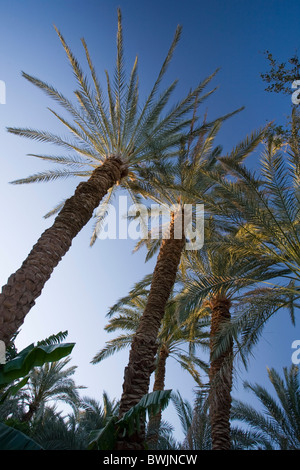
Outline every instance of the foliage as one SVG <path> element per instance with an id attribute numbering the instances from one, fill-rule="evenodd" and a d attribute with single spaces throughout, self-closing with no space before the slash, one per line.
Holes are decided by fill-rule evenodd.
<path id="1" fill-rule="evenodd" d="M 254 432 L 258 440 L 259 448 L 266 450 L 300 450 L 300 418 L 299 414 L 300 406 L 300 395 L 299 372 L 298 367 L 293 365 L 289 368 L 283 368 L 283 379 L 274 368 L 268 370 L 268 376 L 275 392 L 275 397 L 272 396 L 266 388 L 258 384 L 252 384 L 245 382 L 245 388 L 252 392 L 258 400 L 262 408 L 260 411 L 256 406 L 251 406 L 238 400 L 234 400 L 232 415 L 233 419 L 247 424 L 252 432 Z"/>
<path id="2" fill-rule="evenodd" d="M 164 409 L 168 404 L 171 396 L 171 390 L 167 390 L 163 391 L 157 391 L 144 395 L 138 403 L 130 409 L 119 419 L 115 416 L 112 416 L 107 422 L 105 427 L 92 433 L 92 439 L 89 445 L 90 450 L 96 449 L 103 450 L 113 450 L 118 434 L 122 432 L 123 436 L 127 435 L 131 435 L 137 430 L 139 430 L 140 422 L 141 418 L 144 418 L 146 414 L 153 415 L 157 413 L 160 409 Z"/>
<path id="3" fill-rule="evenodd" d="M 13 428 L 2 423 L 0 423 L 0 450 L 42 450 L 42 448 L 35 442 L 27 436 L 21 432 Z"/>
<path id="4" fill-rule="evenodd" d="M 294 81 L 300 78 L 300 63 L 299 58 L 297 54 L 295 54 L 286 61 L 288 62 L 280 62 L 274 58 L 273 54 L 269 51 L 265 51 L 265 55 L 267 59 L 270 68 L 268 72 L 261 73 L 262 80 L 269 84 L 266 88 L 266 92 L 274 92 L 278 93 L 291 94 L 291 86 Z"/>
<path id="5" fill-rule="evenodd" d="M 5 364 L 0 366 L 0 386 L 2 390 L 0 401 L 1 404 L 9 397 L 16 395 L 28 382 L 30 372 L 36 367 L 44 365 L 46 363 L 57 361 L 70 354 L 74 347 L 74 343 L 53 344 L 50 340 L 49 344 L 39 344 L 35 346 L 33 344 L 24 349 L 20 352 L 12 359 Z M 19 379 L 20 379 L 17 383 L 13 383 Z"/>
<path id="6" fill-rule="evenodd" d="M 190 324 L 178 321 L 176 314 L 176 297 L 174 294 L 168 302 L 158 337 L 158 355 L 161 348 L 167 351 L 168 357 L 172 357 L 182 368 L 192 375 L 196 383 L 200 384 L 201 381 L 198 367 L 207 372 L 207 364 L 194 354 L 197 347 L 207 348 L 207 333 L 198 325 L 193 325 L 193 331 L 190 327 Z M 107 315 L 110 319 L 105 328 L 106 331 L 113 332 L 120 329 L 126 332 L 109 341 L 107 341 L 105 347 L 94 356 L 92 363 L 96 364 L 113 354 L 130 346 L 134 334 L 137 329 L 146 304 L 151 276 L 146 276 L 143 280 L 137 283 L 128 296 L 119 299 L 115 305 L 111 307 Z M 186 351 L 189 346 L 189 352 Z"/>
<path id="7" fill-rule="evenodd" d="M 51 345 L 36 345 L 32 344 L 19 352 L 15 358 L 5 364 L 0 366 L 0 385 L 5 385 L 10 383 L 19 378 L 26 376 L 33 367 L 37 367 L 49 362 L 57 361 L 63 357 L 70 354 L 74 346 L 74 343 L 64 343 L 66 344 Z"/>

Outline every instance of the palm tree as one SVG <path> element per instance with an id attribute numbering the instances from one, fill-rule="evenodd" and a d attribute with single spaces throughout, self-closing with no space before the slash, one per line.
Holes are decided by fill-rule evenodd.
<path id="1" fill-rule="evenodd" d="M 52 407 L 47 406 L 43 411 L 43 413 L 31 423 L 27 434 L 45 450 L 86 450 L 86 442 L 83 438 L 83 433 L 79 432 L 77 423 L 72 414 L 66 417 Z"/>
<path id="2" fill-rule="evenodd" d="M 171 297 L 167 303 L 166 310 L 158 335 L 157 342 L 157 352 L 155 364 L 155 375 L 153 387 L 153 391 L 161 391 L 165 389 L 166 366 L 168 358 L 172 358 L 185 370 L 192 376 L 197 384 L 201 384 L 200 374 L 197 369 L 198 366 L 207 372 L 207 364 L 194 354 L 194 350 L 198 347 L 207 347 L 207 333 L 203 332 L 199 326 L 195 328 L 192 336 L 189 325 L 179 324 L 175 313 L 176 303 L 176 297 Z M 119 300 L 110 310 L 107 315 L 111 318 L 105 328 L 106 332 L 114 332 L 119 329 L 126 332 L 107 342 L 105 346 L 94 356 L 92 363 L 96 364 L 115 353 L 126 348 L 130 347 L 144 311 L 149 291 L 149 287 L 144 287 L 144 285 L 151 281 L 151 277 L 148 276 L 139 283 L 137 283 L 131 294 Z M 153 448 L 157 445 L 161 423 L 161 411 L 157 415 L 150 417 L 148 425 L 147 441 L 147 445 Z M 193 345 L 193 353 L 188 353 L 185 348 L 189 346 Z"/>
<path id="3" fill-rule="evenodd" d="M 232 308 L 242 309 L 246 292 L 248 302 L 256 293 L 257 284 L 280 275 L 286 272 L 274 268 L 267 258 L 254 256 L 240 257 L 235 252 L 228 249 L 236 239 L 243 237 L 243 231 L 232 228 L 228 233 L 224 229 L 220 231 L 212 219 L 207 229 L 205 246 L 199 252 L 194 251 L 188 254 L 185 261 L 186 271 L 182 291 L 178 298 L 178 311 L 183 320 L 190 314 L 192 322 L 195 314 L 195 321 L 198 321 L 198 316 L 202 309 L 210 309 L 210 339 L 209 398 L 212 450 L 229 450 L 231 446 L 230 417 L 231 401 L 231 394 L 233 374 L 234 340 L 239 340 L 232 330 L 224 337 L 224 332 L 231 322 Z"/>
<path id="4" fill-rule="evenodd" d="M 193 406 L 179 396 L 177 399 L 176 408 L 179 417 L 182 422 L 185 438 L 180 448 L 190 450 L 212 450 L 211 428 L 209 414 L 209 407 L 208 394 L 209 390 L 205 387 L 202 387 L 197 390 Z M 231 446 L 232 450 L 251 450 L 256 449 L 260 446 L 264 445 L 264 441 L 260 433 L 241 428 L 236 425 L 231 425 Z"/>
<path id="5" fill-rule="evenodd" d="M 31 438 L 45 450 L 87 450 L 91 437 L 91 433 L 105 426 L 106 422 L 112 415 L 117 413 L 118 403 L 114 400 L 110 400 L 106 392 L 103 392 L 102 403 L 92 398 L 86 396 L 78 399 L 72 408 L 71 412 L 65 416 L 62 415 L 62 411 L 57 411 L 56 405 L 42 404 L 39 411 L 30 422 L 21 421 L 24 410 L 24 404 L 20 396 L 15 399 L 15 407 L 8 407 L 6 402 L 1 406 L 0 415 L 0 420 L 4 422 L 8 425 L 21 431 Z"/>
<path id="6" fill-rule="evenodd" d="M 84 448 L 87 448 L 90 441 L 91 433 L 104 427 L 111 416 L 118 414 L 118 409 L 119 403 L 115 399 L 111 400 L 105 390 L 102 395 L 102 403 L 95 399 L 86 396 L 81 399 L 78 410 L 76 422 L 76 431 L 81 435 L 81 439 L 84 444 Z"/>
<path id="7" fill-rule="evenodd" d="M 76 408 L 80 399 L 78 392 L 84 386 L 77 386 L 71 377 L 75 372 L 77 366 L 66 367 L 70 361 L 69 357 L 56 362 L 47 363 L 41 367 L 34 368 L 29 375 L 29 380 L 24 388 L 20 392 L 19 398 L 27 409 L 23 414 L 20 421 L 28 422 L 40 412 L 42 412 L 47 403 L 53 401 L 61 401 L 71 406 Z"/>
<path id="8" fill-rule="evenodd" d="M 60 32 L 56 30 L 73 70 L 78 86 L 75 92 L 79 107 L 46 82 L 23 72 L 26 79 L 44 92 L 63 108 L 72 118 L 71 123 L 52 109 L 51 111 L 72 135 L 71 139 L 61 137 L 50 132 L 27 128 L 8 128 L 11 133 L 37 141 L 54 144 L 72 153 L 71 154 L 54 156 L 44 155 L 32 155 L 44 160 L 64 165 L 64 169 L 56 169 L 43 172 L 12 182 L 16 184 L 23 184 L 76 176 L 89 179 L 79 184 L 73 196 L 57 206 L 50 214 L 58 213 L 52 226 L 43 233 L 19 269 L 10 276 L 0 295 L 0 339 L 7 344 L 20 327 L 56 266 L 69 249 L 74 238 L 91 218 L 101 202 L 108 203 L 117 187 L 125 188 L 134 199 L 131 183 L 140 179 L 140 171 L 172 156 L 174 147 L 180 142 L 187 126 L 192 121 L 188 114 L 193 108 L 194 101 L 214 75 L 207 78 L 171 109 L 166 109 L 178 81 L 173 82 L 157 97 L 158 91 L 180 37 L 182 27 L 177 27 L 172 43 L 154 84 L 144 104 L 139 106 L 139 91 L 136 59 L 127 82 L 124 63 L 122 21 L 120 9 L 118 12 L 117 57 L 113 81 L 107 72 L 107 100 L 105 98 L 86 44 L 82 39 L 91 78 L 86 75 Z M 212 92 L 209 92 L 200 99 L 204 99 Z"/>
<path id="9" fill-rule="evenodd" d="M 267 129 L 263 139 L 259 172 L 248 169 L 242 162 L 235 162 L 230 155 L 219 159 L 221 163 L 231 177 L 227 178 L 215 172 L 204 172 L 204 176 L 208 177 L 215 186 L 214 199 L 207 195 L 203 198 L 206 206 L 220 222 L 224 221 L 234 223 L 244 231 L 245 237 L 241 240 L 236 240 L 233 247 L 240 257 L 248 256 L 267 257 L 274 266 L 286 268 L 286 274 L 278 284 L 269 288 L 264 288 L 255 298 L 256 315 L 253 315 L 253 309 L 244 309 L 244 315 L 239 318 L 239 325 L 233 323 L 234 330 L 238 326 L 244 330 L 244 347 L 250 346 L 253 340 L 257 341 L 267 321 L 281 308 L 289 309 L 293 324 L 295 324 L 295 309 L 299 295 L 300 263 L 299 211 L 300 141 L 299 135 L 300 123 L 298 110 L 293 108 L 290 128 L 284 134 L 274 135 L 273 129 Z"/>
<path id="10" fill-rule="evenodd" d="M 260 437 L 259 446 L 260 449 L 269 450 L 300 450 L 300 420 L 299 411 L 300 407 L 299 378 L 299 370 L 297 366 L 293 365 L 289 368 L 283 368 L 283 379 L 274 368 L 268 369 L 268 376 L 275 392 L 275 399 L 266 388 L 258 384 L 252 384 L 245 382 L 245 388 L 254 393 L 261 405 L 262 409 L 249 405 L 238 400 L 234 400 L 233 405 L 232 418 L 245 424 Z"/>
<path id="11" fill-rule="evenodd" d="M 159 172 L 152 181 L 149 177 L 145 186 L 145 191 L 149 195 L 149 185 L 155 185 L 155 189 L 150 197 L 157 200 L 170 214 L 170 223 L 165 224 L 167 236 L 156 236 L 154 242 L 150 235 L 147 240 L 149 252 L 152 256 L 158 248 L 159 250 L 147 302 L 137 330 L 132 341 L 128 365 L 125 369 L 123 385 L 123 391 L 120 402 L 120 417 L 133 406 L 148 392 L 150 376 L 153 371 L 157 348 L 157 338 L 168 300 L 174 287 L 182 254 L 185 249 L 187 241 L 190 243 L 195 234 L 188 233 L 187 227 L 189 218 L 187 214 L 186 205 L 197 207 L 201 200 L 202 194 L 210 190 L 211 185 L 206 178 L 200 178 L 201 168 L 208 170 L 216 164 L 217 158 L 221 151 L 220 145 L 213 148 L 215 137 L 220 128 L 222 121 L 227 117 L 223 117 L 216 121 L 209 131 L 204 128 L 195 135 L 192 121 L 190 137 L 187 141 L 182 143 L 176 163 L 166 171 Z M 130 443 L 120 441 L 118 445 L 122 448 Z M 195 236 L 201 239 L 201 235 L 198 230 Z M 195 103 L 195 110 L 199 105 L 197 97 Z M 143 187 L 139 190 L 143 195 Z M 146 242 L 142 239 L 141 244 Z M 140 439 L 143 440 L 141 432 Z M 242 158 L 241 153 L 238 158 Z M 219 171 L 223 170 L 219 166 Z"/>

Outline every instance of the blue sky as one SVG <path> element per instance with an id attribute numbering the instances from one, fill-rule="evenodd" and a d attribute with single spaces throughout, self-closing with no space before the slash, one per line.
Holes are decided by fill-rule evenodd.
<path id="1" fill-rule="evenodd" d="M 0 237 L 0 283 L 5 284 L 8 276 L 18 268 L 39 236 L 53 221 L 43 219 L 43 215 L 62 199 L 72 194 L 79 181 L 74 179 L 52 183 L 20 186 L 9 185 L 11 181 L 50 167 L 26 154 L 42 152 L 55 154 L 59 150 L 8 134 L 6 130 L 7 126 L 28 127 L 60 132 L 61 128 L 47 109 L 54 103 L 21 76 L 21 70 L 38 77 L 70 96 L 75 85 L 73 75 L 53 26 L 57 26 L 80 61 L 84 59 L 80 38 L 85 37 L 100 78 L 104 79 L 104 70 L 113 71 L 116 47 L 117 6 L 122 8 L 126 63 L 129 71 L 137 53 L 139 57 L 139 72 L 142 99 L 151 87 L 173 37 L 177 24 L 183 27 L 182 37 L 166 77 L 168 83 L 178 77 L 179 83 L 175 98 L 179 99 L 200 81 L 216 69 L 221 68 L 211 85 L 219 87 L 216 93 L 206 101 L 202 112 L 213 118 L 245 105 L 245 110 L 225 123 L 219 135 L 220 144 L 228 151 L 249 133 L 272 120 L 283 123 L 290 110 L 290 97 L 265 93 L 260 74 L 268 68 L 263 52 L 269 49 L 276 58 L 283 61 L 293 55 L 300 45 L 299 30 L 300 5 L 298 1 L 255 1 L 213 0 L 209 2 L 198 0 L 181 1 L 89 0 L 51 0 L 1 1 L 0 3 L 1 24 L 0 37 L 0 79 L 6 82 L 6 104 L 0 104 L 0 156 L 1 160 L 0 187 L 2 218 Z M 110 337 L 103 330 L 108 308 L 120 297 L 127 294 L 134 283 L 153 270 L 155 259 L 145 265 L 143 252 L 132 255 L 134 243 L 129 240 L 98 241 L 93 248 L 88 247 L 93 225 L 89 223 L 74 241 L 73 245 L 46 285 L 42 294 L 27 317 L 17 341 L 19 349 L 64 329 L 69 331 L 68 340 L 76 342 L 72 362 L 78 366 L 76 382 L 87 386 L 86 394 L 101 399 L 103 389 L 113 398 L 120 398 L 124 370 L 128 357 L 120 354 L 95 367 L 88 363 Z M 286 313 L 282 312 L 266 326 L 264 337 L 256 351 L 248 375 L 241 369 L 234 396 L 245 397 L 240 384 L 243 378 L 264 383 L 266 379 L 266 366 L 280 368 L 291 364 L 291 342 L 300 338 L 299 330 L 291 326 Z M 192 381 L 170 360 L 166 388 L 179 389 L 185 398 L 193 399 Z M 254 160 L 248 162 L 253 168 L 258 163 Z M 176 420 L 170 411 L 165 417 Z"/>

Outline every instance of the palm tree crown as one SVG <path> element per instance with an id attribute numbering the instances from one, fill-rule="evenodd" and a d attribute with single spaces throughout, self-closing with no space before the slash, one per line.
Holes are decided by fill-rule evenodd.
<path id="1" fill-rule="evenodd" d="M 86 44 L 83 40 L 90 76 L 86 75 L 60 32 L 56 30 L 73 70 L 78 87 L 74 93 L 79 104 L 75 105 L 52 86 L 37 78 L 24 73 L 25 78 L 42 90 L 72 116 L 72 122 L 68 121 L 56 111 L 50 110 L 71 133 L 72 139 L 61 137 L 50 132 L 27 128 L 8 128 L 11 133 L 37 141 L 54 144 L 72 153 L 68 155 L 35 155 L 33 156 L 64 165 L 64 170 L 56 169 L 36 174 L 13 182 L 19 184 L 53 180 L 61 177 L 78 176 L 89 180 L 80 183 L 72 197 L 60 203 L 47 215 L 59 212 L 52 226 L 43 233 L 19 269 L 11 275 L 0 296 L 0 338 L 7 344 L 18 329 L 55 268 L 70 247 L 73 239 L 89 221 L 100 204 L 104 203 L 96 224 L 101 224 L 106 204 L 110 201 L 115 189 L 119 184 L 136 200 L 131 184 L 143 177 L 141 171 L 146 167 L 155 167 L 157 163 L 174 156 L 175 149 L 184 138 L 187 126 L 193 119 L 192 113 L 195 97 L 200 95 L 215 74 L 204 80 L 177 104 L 168 109 L 169 101 L 177 82 L 176 80 L 158 96 L 158 91 L 180 37 L 181 27 L 177 28 L 172 43 L 154 84 L 143 106 L 139 105 L 139 89 L 136 58 L 127 83 L 124 64 L 122 20 L 120 9 L 118 11 L 117 56 L 113 81 L 106 71 L 107 85 L 107 98 L 105 99 Z M 209 91 L 198 99 L 203 100 L 213 92 Z"/>
<path id="2" fill-rule="evenodd" d="M 173 40 L 153 87 L 143 104 L 140 105 L 138 67 L 137 56 L 127 81 L 124 60 L 122 18 L 118 9 L 117 53 L 116 63 L 113 79 L 106 70 L 107 94 L 105 95 L 98 79 L 86 42 L 82 39 L 91 78 L 85 73 L 59 30 L 55 28 L 72 68 L 78 87 L 74 92 L 78 104 L 71 101 L 52 86 L 37 78 L 23 72 L 24 77 L 47 94 L 71 116 L 72 120 L 68 121 L 54 110 L 49 109 L 67 129 L 70 134 L 70 139 L 64 138 L 46 131 L 27 128 L 8 128 L 9 132 L 41 142 L 54 144 L 73 153 L 66 155 L 31 155 L 63 166 L 65 168 L 47 171 L 14 181 L 13 184 L 20 184 L 51 180 L 73 176 L 87 177 L 100 165 L 112 156 L 121 158 L 124 172 L 129 177 L 120 180 L 121 186 L 132 194 L 130 182 L 141 180 L 140 171 L 146 166 L 173 156 L 176 147 L 182 139 L 186 129 L 193 119 L 189 114 L 193 109 L 195 97 L 202 103 L 214 90 L 208 92 L 199 98 L 199 96 L 216 72 L 204 80 L 183 99 L 172 107 L 167 108 L 177 84 L 177 79 L 158 96 L 161 81 L 165 75 L 181 35 L 181 26 L 177 27 Z M 111 188 L 108 195 L 109 198 L 115 188 Z M 62 207 L 62 202 L 51 214 Z"/>

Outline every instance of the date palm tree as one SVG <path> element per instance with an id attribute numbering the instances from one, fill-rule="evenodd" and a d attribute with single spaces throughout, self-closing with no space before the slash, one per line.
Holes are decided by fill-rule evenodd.
<path id="1" fill-rule="evenodd" d="M 77 85 L 75 92 L 77 104 L 71 101 L 51 85 L 33 76 L 23 73 L 24 78 L 43 91 L 66 111 L 71 118 L 70 122 L 54 110 L 50 110 L 70 134 L 70 138 L 61 137 L 50 132 L 28 128 L 7 128 L 10 133 L 36 141 L 54 144 L 70 153 L 66 155 L 32 155 L 43 160 L 63 165 L 63 169 L 56 169 L 38 173 L 12 182 L 16 185 L 43 181 L 52 181 L 59 178 L 76 177 L 88 179 L 79 183 L 73 196 L 57 206 L 49 213 L 57 214 L 53 225 L 42 234 L 19 269 L 10 276 L 0 295 L 0 339 L 7 344 L 22 324 L 26 315 L 34 305 L 48 279 L 56 266 L 69 249 L 74 238 L 91 218 L 101 202 L 107 203 L 118 186 L 126 190 L 134 197 L 131 186 L 132 182 L 141 178 L 140 171 L 173 155 L 174 147 L 179 144 L 185 131 L 191 120 L 190 112 L 193 108 L 195 97 L 199 95 L 215 74 L 202 81 L 181 100 L 169 109 L 170 99 L 177 83 L 176 79 L 158 96 L 158 91 L 181 35 L 181 26 L 177 27 L 173 40 L 154 84 L 144 104 L 140 105 L 137 67 L 138 61 L 135 61 L 128 80 L 126 76 L 124 62 L 122 21 L 120 9 L 118 11 L 117 54 L 116 64 L 113 80 L 106 71 L 107 93 L 105 97 L 97 76 L 86 42 L 82 40 L 87 60 L 89 75 L 84 72 L 61 33 L 55 28 L 73 70 Z M 205 99 L 212 92 L 208 92 L 200 98 Z"/>
<path id="2" fill-rule="evenodd" d="M 178 397 L 176 406 L 177 412 L 184 425 L 184 432 L 185 438 L 180 449 L 193 450 L 212 450 L 211 430 L 208 401 L 208 391 L 205 386 L 196 391 L 195 398 L 193 406 L 186 401 Z M 252 450 L 262 448 L 265 442 L 260 433 L 255 431 L 239 427 L 235 424 L 231 424 L 231 446 L 232 450 Z M 233 410 L 231 416 L 234 414 Z"/>
<path id="3" fill-rule="evenodd" d="M 233 349 L 236 341 L 238 351 L 238 337 L 234 335 L 232 330 L 223 337 L 224 332 L 231 322 L 233 308 L 237 316 L 246 301 L 251 304 L 251 300 L 257 293 L 258 285 L 263 282 L 277 277 L 287 272 L 274 266 L 267 257 L 253 255 L 241 258 L 237 253 L 230 249 L 231 241 L 233 246 L 235 239 L 239 239 L 244 236 L 243 231 L 233 227 L 228 233 L 224 230 L 220 231 L 216 226 L 213 219 L 207 227 L 206 237 L 208 240 L 202 250 L 190 252 L 185 260 L 186 271 L 184 281 L 184 286 L 178 298 L 178 311 L 181 318 L 185 319 L 187 315 L 195 316 L 195 321 L 198 321 L 198 316 L 202 309 L 210 309 L 210 345 L 209 394 L 210 421 L 212 445 L 212 450 L 229 450 L 231 446 L 230 413 L 232 399 L 231 394 L 233 378 L 233 360 L 237 352 Z"/>
<path id="4" fill-rule="evenodd" d="M 79 390 L 86 387 L 76 385 L 72 377 L 74 374 L 77 366 L 66 367 L 70 361 L 70 357 L 63 360 L 51 363 L 46 363 L 44 366 L 35 368 L 30 372 L 27 384 L 20 393 L 19 398 L 27 408 L 20 420 L 26 422 L 30 421 L 39 411 L 43 410 L 44 406 L 50 401 L 62 401 L 76 408 L 80 399 L 79 394 Z"/>
<path id="5" fill-rule="evenodd" d="M 186 248 L 186 242 L 196 235 L 196 232 L 187 234 L 185 223 L 185 206 L 189 204 L 195 207 L 205 199 L 203 195 L 213 193 L 213 186 L 210 179 L 203 175 L 209 174 L 212 169 L 217 173 L 224 175 L 224 167 L 218 163 L 222 149 L 219 145 L 213 148 L 215 137 L 224 118 L 220 118 L 208 132 L 204 130 L 195 136 L 191 130 L 191 138 L 181 146 L 178 158 L 173 171 L 169 166 L 167 175 L 161 172 L 155 183 L 155 188 L 157 192 L 157 201 L 172 213 L 170 225 L 167 224 L 167 238 L 157 236 L 155 240 L 148 237 L 147 241 L 149 258 L 158 250 L 159 251 L 146 306 L 137 331 L 132 342 L 128 365 L 125 369 L 123 388 L 123 392 L 120 403 L 120 416 L 138 401 L 148 391 L 150 375 L 154 369 L 154 360 L 157 346 L 156 342 L 157 336 L 165 310 L 166 304 L 174 286 L 182 255 Z M 264 128 L 262 131 L 255 132 L 233 150 L 230 155 L 233 160 L 237 162 L 242 161 L 256 148 L 265 132 Z M 181 235 L 176 234 L 175 228 L 182 223 Z M 151 178 L 147 178 L 147 185 L 151 184 Z M 202 233 L 197 232 L 198 240 L 201 238 Z M 177 211 L 172 212 L 173 206 L 177 207 Z M 161 181 L 160 188 L 157 181 Z M 197 99 L 195 106 L 197 109 Z"/>
<path id="6" fill-rule="evenodd" d="M 208 177 L 215 186 L 214 200 L 208 194 L 204 196 L 206 208 L 219 220 L 233 223 L 243 229 L 245 235 L 244 240 L 236 240 L 231 247 L 241 257 L 250 255 L 267 257 L 274 266 L 286 268 L 286 273 L 281 282 L 271 288 L 264 287 L 254 298 L 256 315 L 253 315 L 253 307 L 244 309 L 244 315 L 239 318 L 238 323 L 231 324 L 234 329 L 238 327 L 244 329 L 244 348 L 251 347 L 251 343 L 258 340 L 267 321 L 281 308 L 289 308 L 291 319 L 295 325 L 295 308 L 299 303 L 300 257 L 299 204 L 300 160 L 300 127 L 299 110 L 293 108 L 289 130 L 276 136 L 270 127 L 265 134 L 260 155 L 260 166 L 258 171 L 249 170 L 243 162 L 235 162 L 230 156 L 219 159 L 221 163 L 230 175 L 230 180 L 215 172 L 208 173 L 204 171 L 204 176 Z"/>
<path id="7" fill-rule="evenodd" d="M 259 443 L 259 448 L 265 450 L 300 450 L 300 419 L 299 412 L 300 408 L 299 377 L 299 370 L 297 366 L 293 365 L 289 368 L 283 368 L 283 378 L 274 368 L 268 369 L 268 376 L 275 392 L 275 397 L 264 387 L 258 384 L 252 384 L 245 382 L 245 388 L 253 393 L 262 407 L 260 410 L 255 407 L 238 400 L 234 400 L 232 415 L 233 419 L 245 424 L 260 438 Z"/>
<path id="8" fill-rule="evenodd" d="M 196 243 L 201 243 L 201 227 L 197 226 L 200 217 L 197 211 L 201 202 L 201 194 L 210 190 L 211 186 L 207 179 L 200 177 L 200 169 L 204 167 L 207 171 L 217 163 L 217 158 L 222 150 L 220 146 L 214 146 L 215 138 L 223 121 L 235 113 L 231 113 L 216 120 L 208 131 L 204 123 L 201 131 L 194 132 L 194 120 L 191 124 L 189 138 L 182 142 L 175 163 L 168 166 L 167 171 L 163 170 L 145 179 L 145 183 L 139 183 L 139 192 L 148 196 L 159 204 L 159 210 L 164 209 L 169 215 L 169 220 L 162 229 L 162 234 L 155 233 L 153 237 L 151 231 L 146 239 L 142 239 L 138 247 L 146 244 L 148 251 L 147 260 L 155 253 L 159 251 L 144 312 L 140 320 L 138 329 L 132 341 L 128 365 L 125 369 L 123 385 L 123 391 L 120 402 L 120 417 L 140 400 L 148 391 L 150 376 L 153 371 L 157 348 L 157 336 L 165 311 L 166 306 L 174 286 L 179 267 L 182 254 L 188 244 L 196 236 Z M 194 217 L 188 216 L 187 206 L 193 206 L 194 212 Z M 196 97 L 194 114 L 197 110 L 199 103 Z M 240 152 L 239 158 L 243 158 Z M 223 170 L 219 165 L 219 171 Z"/>

